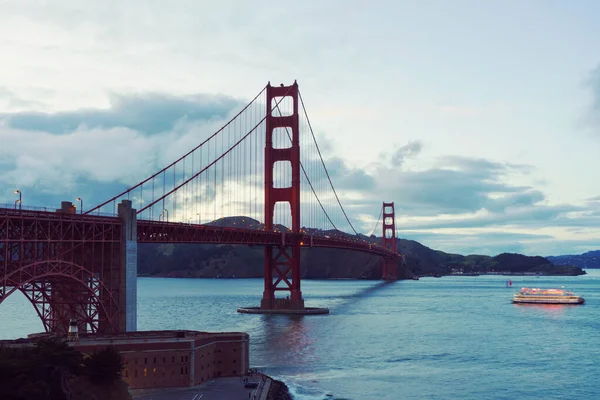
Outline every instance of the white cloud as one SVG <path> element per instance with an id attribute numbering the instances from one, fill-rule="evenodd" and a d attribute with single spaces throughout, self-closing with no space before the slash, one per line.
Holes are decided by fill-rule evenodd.
<path id="1" fill-rule="evenodd" d="M 0 182 L 9 186 L 34 187 L 45 192 L 56 193 L 69 189 L 80 179 L 102 182 L 118 182 L 127 185 L 132 185 L 178 158 L 220 128 L 227 120 L 189 121 L 184 119 L 174 125 L 173 129 L 158 135 L 153 135 L 120 126 L 100 128 L 96 127 L 87 127 L 83 118 L 79 127 L 68 133 L 58 135 L 43 131 L 15 129 L 5 124 L 0 127 L 0 157 L 3 161 L 4 173 L 0 175 Z"/>
<path id="2" fill-rule="evenodd" d="M 5 55 L 0 73 L 0 114 L 6 122 L 0 128 L 0 182 L 1 186 L 30 185 L 37 190 L 57 193 L 81 188 L 83 178 L 106 183 L 133 183 L 185 152 L 225 116 L 219 113 L 209 122 L 199 122 L 180 113 L 163 125 L 155 107 L 141 108 L 119 120 L 111 120 L 102 113 L 115 108 L 114 93 L 133 98 L 132 93 L 166 93 L 172 98 L 199 92 L 224 94 L 238 98 L 250 98 L 266 83 L 299 81 L 318 138 L 326 131 L 329 145 L 322 144 L 343 196 L 342 202 L 369 224 L 376 217 L 381 200 L 395 201 L 400 214 L 410 216 L 411 227 L 517 225 L 534 231 L 544 223 L 564 227 L 594 225 L 598 210 L 582 200 L 599 195 L 597 139 L 580 136 L 575 124 L 589 99 L 579 84 L 583 73 L 598 60 L 588 32 L 597 32 L 597 22 L 576 5 L 580 18 L 565 22 L 570 29 L 562 31 L 547 28 L 543 22 L 554 6 L 539 11 L 531 22 L 516 21 L 511 13 L 486 4 L 479 7 L 451 7 L 438 15 L 419 3 L 391 1 L 376 7 L 367 2 L 240 2 L 178 1 L 167 3 L 136 0 L 118 3 L 63 0 L 44 6 L 31 1 L 3 1 L 0 17 L 0 53 Z M 61 113 L 68 130 L 56 125 L 53 130 L 31 119 L 33 111 Z M 522 38 L 536 22 L 544 33 L 523 42 Z M 489 21 L 476 32 L 464 21 Z M 381 154 L 394 155 L 395 165 L 381 159 Z M 566 237 L 563 231 L 554 234 L 558 242 Z M 105 124 L 89 123 L 92 116 Z M 597 97 L 592 114 L 597 117 Z"/>

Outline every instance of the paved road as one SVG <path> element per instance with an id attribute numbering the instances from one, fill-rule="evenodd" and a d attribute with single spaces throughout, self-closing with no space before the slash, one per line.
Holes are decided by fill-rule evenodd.
<path id="1" fill-rule="evenodd" d="M 131 390 L 132 395 L 134 400 L 225 400 L 244 400 L 253 399 L 255 395 L 258 400 L 262 387 L 255 389 L 247 389 L 239 377 L 222 377 L 195 387 L 185 388 L 151 389 L 135 389 Z M 261 382 L 260 377 L 251 378 L 251 381 Z"/>

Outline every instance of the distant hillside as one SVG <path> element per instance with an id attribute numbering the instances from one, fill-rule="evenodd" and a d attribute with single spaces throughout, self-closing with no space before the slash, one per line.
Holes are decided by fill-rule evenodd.
<path id="1" fill-rule="evenodd" d="M 556 265 L 571 265 L 579 267 L 579 268 L 588 269 L 600 268 L 600 250 L 596 250 L 594 251 L 590 251 L 583 254 L 577 255 L 567 255 L 551 256 L 545 257 L 550 261 Z"/>
<path id="2" fill-rule="evenodd" d="M 211 244 L 202 245 L 182 244 L 143 244 L 138 246 L 138 269 L 140 276 L 186 277 L 211 278 L 215 277 L 228 278 L 254 278 L 263 276 L 263 248 L 228 244 L 217 245 Z M 466 256 L 446 253 L 431 249 L 415 241 L 403 239 L 397 239 L 397 250 L 406 256 L 407 268 L 402 270 L 401 278 L 437 274 L 445 275 L 453 273 L 536 273 L 550 275 L 579 275 L 584 273 L 580 268 L 569 266 L 556 266 L 543 257 L 532 257 L 516 254 L 501 254 L 494 257 L 479 255 Z M 382 273 L 380 258 L 364 253 L 354 251 L 337 249 L 312 248 L 302 250 L 301 265 L 301 277 L 311 279 L 353 278 L 358 279 L 380 279 Z M 224 220 L 217 220 L 212 224 L 228 226 L 263 227 L 259 222 L 246 217 L 231 217 Z M 366 241 L 380 242 L 380 238 L 362 236 Z M 328 231 L 329 235 L 345 235 L 337 231 Z M 315 231 L 308 228 L 303 228 L 308 232 Z"/>

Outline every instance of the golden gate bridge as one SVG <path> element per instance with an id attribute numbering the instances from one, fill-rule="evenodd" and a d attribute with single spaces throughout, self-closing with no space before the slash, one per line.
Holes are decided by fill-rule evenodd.
<path id="1" fill-rule="evenodd" d="M 375 239 L 359 234 L 352 224 L 336 190 L 313 131 L 298 84 L 287 86 L 267 86 L 223 126 L 183 156 L 132 187 L 89 209 L 77 211 L 72 203 L 64 202 L 58 210 L 24 207 L 19 199 L 13 207 L 0 207 L 0 303 L 17 290 L 23 293 L 34 306 L 47 332 L 66 334 L 71 320 L 77 321 L 80 332 L 104 333 L 136 330 L 136 311 L 137 243 L 225 243 L 264 246 L 264 290 L 258 311 L 267 312 L 301 312 L 306 309 L 301 289 L 300 260 L 303 249 L 322 247 L 354 250 L 381 256 L 383 280 L 397 280 L 403 257 L 396 252 L 395 218 L 394 203 L 383 203 L 380 216 L 382 239 Z"/>

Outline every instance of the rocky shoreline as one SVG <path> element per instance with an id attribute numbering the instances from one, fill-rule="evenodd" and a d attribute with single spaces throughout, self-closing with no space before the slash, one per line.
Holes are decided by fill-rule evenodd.
<path id="1" fill-rule="evenodd" d="M 294 400 L 290 393 L 289 389 L 285 383 L 271 378 L 271 384 L 267 395 L 266 400 Z"/>

